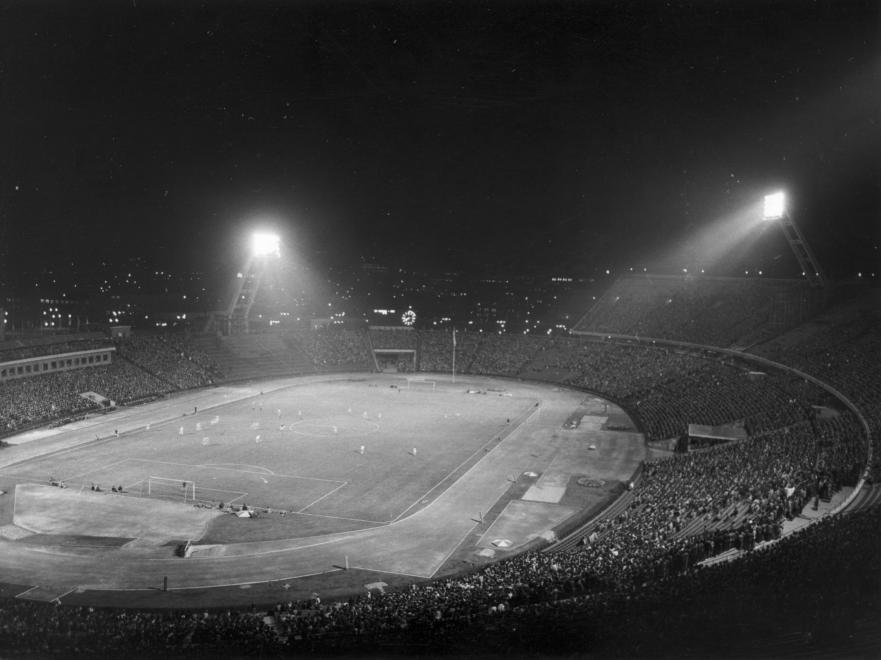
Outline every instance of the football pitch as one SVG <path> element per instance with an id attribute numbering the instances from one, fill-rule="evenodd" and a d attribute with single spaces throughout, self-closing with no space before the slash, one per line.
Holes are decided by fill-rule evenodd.
<path id="1" fill-rule="evenodd" d="M 644 440 L 617 406 L 578 390 L 504 379 L 428 377 L 423 383 L 389 375 L 352 374 L 295 378 L 210 388 L 37 433 L 4 450 L 0 460 L 0 582 L 29 586 L 20 597 L 85 602 L 130 602 L 124 593 L 148 592 L 155 606 L 170 606 L 154 591 L 159 580 L 168 580 L 179 593 L 197 600 L 204 589 L 213 590 L 208 602 L 229 602 L 239 596 L 225 590 L 261 586 L 276 599 L 273 589 L 314 590 L 315 581 L 351 568 L 348 578 L 331 578 L 357 591 L 360 580 L 424 578 L 513 554 L 575 516 L 607 505 L 645 457 Z M 188 545 L 188 557 L 176 555 L 181 544 Z"/>
<path id="2" fill-rule="evenodd" d="M 484 448 L 519 422 L 536 407 L 534 398 L 466 393 L 464 388 L 432 388 L 423 383 L 408 390 L 404 379 L 385 380 L 335 381 L 290 386 L 125 434 L 66 453 L 33 461 L 14 476 L 46 484 L 50 477 L 74 490 L 91 489 L 94 484 L 106 492 L 119 485 L 126 495 L 239 506 L 371 523 L 390 523 L 436 493 L 440 484 L 470 459 L 481 456 Z"/>

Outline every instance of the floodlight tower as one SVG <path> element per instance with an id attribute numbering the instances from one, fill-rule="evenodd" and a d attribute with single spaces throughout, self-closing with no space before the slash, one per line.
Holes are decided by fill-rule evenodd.
<path id="1" fill-rule="evenodd" d="M 250 311 L 259 290 L 269 260 L 280 257 L 280 240 L 279 235 L 259 232 L 252 235 L 250 251 L 244 267 L 241 271 L 237 273 L 233 295 L 225 313 L 225 335 L 248 334 Z"/>
<path id="2" fill-rule="evenodd" d="M 819 264 L 810 247 L 786 208 L 786 197 L 784 192 L 778 191 L 764 197 L 763 220 L 768 221 L 779 221 L 779 225 L 797 260 L 805 276 L 811 285 L 821 287 L 826 285 L 826 278 Z"/>

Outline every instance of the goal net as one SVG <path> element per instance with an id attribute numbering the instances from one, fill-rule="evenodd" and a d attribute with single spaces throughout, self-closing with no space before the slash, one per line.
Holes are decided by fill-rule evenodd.
<path id="1" fill-rule="evenodd" d="M 151 476 L 147 479 L 146 488 L 146 495 L 153 497 L 158 497 L 166 499 L 177 499 L 185 501 L 196 501 L 196 485 L 194 481 L 182 480 L 156 476 Z"/>

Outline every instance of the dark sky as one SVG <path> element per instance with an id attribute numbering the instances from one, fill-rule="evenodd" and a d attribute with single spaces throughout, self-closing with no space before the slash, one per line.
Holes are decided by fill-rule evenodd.
<path id="1" fill-rule="evenodd" d="M 209 267 L 235 262 L 235 241 L 256 217 L 273 217 L 302 258 L 317 267 L 366 255 L 413 268 L 550 272 L 636 264 L 665 253 L 693 233 L 750 204 L 777 185 L 786 187 L 793 199 L 795 217 L 832 274 L 850 275 L 856 265 L 877 263 L 881 210 L 881 76 L 878 2 L 665 2 L 485 3 L 477 2 L 154 3 L 28 2 L 5 3 L 0 10 L 0 207 L 9 263 L 20 268 L 84 255 L 146 256 L 163 265 Z"/>

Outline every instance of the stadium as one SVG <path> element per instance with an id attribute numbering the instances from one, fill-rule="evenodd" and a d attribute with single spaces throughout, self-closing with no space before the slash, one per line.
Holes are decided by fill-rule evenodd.
<path id="1" fill-rule="evenodd" d="M 165 611 L 260 607 L 273 613 L 271 626 L 258 617 L 244 638 L 264 649 L 445 648 L 457 627 L 491 625 L 485 644 L 510 645 L 514 629 L 521 644 L 548 645 L 548 632 L 523 621 L 554 615 L 554 626 L 573 632 L 581 617 L 596 616 L 597 598 L 620 599 L 626 585 L 665 584 L 697 566 L 713 566 L 692 579 L 712 579 L 712 571 L 735 571 L 742 561 L 772 562 L 779 546 L 816 556 L 833 537 L 878 520 L 877 414 L 880 388 L 874 361 L 858 357 L 879 354 L 877 290 L 856 290 L 808 317 L 779 322 L 773 307 L 783 289 L 796 300 L 811 286 L 807 282 L 626 276 L 618 280 L 568 335 L 544 337 L 473 333 L 430 330 L 339 329 L 223 335 L 137 334 L 113 341 L 92 335 L 4 343 L 3 420 L 9 435 L 2 456 L 4 592 L 28 611 L 60 607 L 92 622 L 133 609 L 162 630 Z M 404 599 L 411 623 L 399 630 L 354 623 L 387 600 L 394 620 Z M 656 310 L 672 297 L 681 305 L 713 309 L 696 331 L 688 313 L 665 316 Z M 415 352 L 416 371 L 377 370 L 386 351 Z M 20 378 L 30 364 L 67 365 L 55 373 Z M 586 645 L 602 633 L 590 626 L 571 639 Z M 218 641 L 190 641 L 182 647 L 208 653 Z M 79 366 L 77 360 L 104 351 L 112 357 Z M 761 638 L 761 648 L 772 656 L 778 648 Z M 721 338 L 727 347 L 694 341 Z M 561 603 L 577 604 L 558 617 Z"/>
<path id="2" fill-rule="evenodd" d="M 0 658 L 185 657 L 873 658 L 881 656 L 881 158 L 878 5 L 864 0 L 801 2 L 437 2 L 155 3 L 134 1 L 83 8 L 57 3 L 10 3 L 0 14 L 0 602 Z"/>

